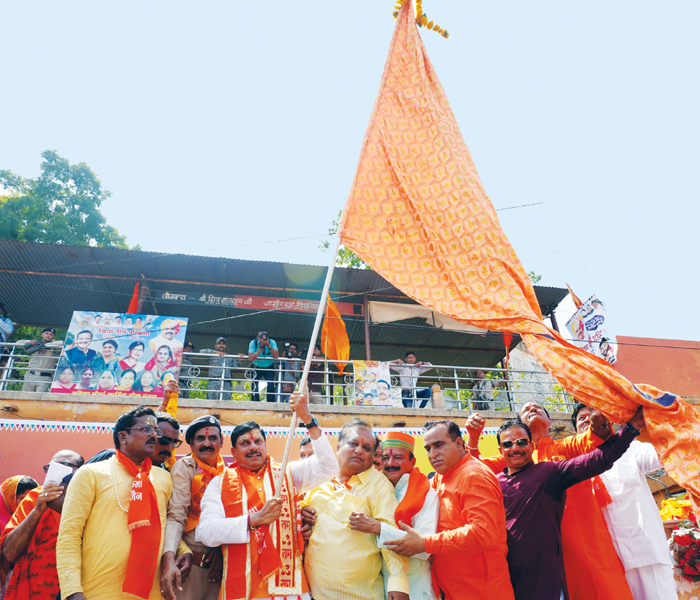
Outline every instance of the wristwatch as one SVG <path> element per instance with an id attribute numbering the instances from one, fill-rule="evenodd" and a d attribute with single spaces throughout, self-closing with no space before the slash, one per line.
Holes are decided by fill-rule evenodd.
<path id="1" fill-rule="evenodd" d="M 636 436 L 639 436 L 641 432 L 642 431 L 638 430 L 632 425 L 628 422 L 625 426 L 628 430 Z"/>
<path id="2" fill-rule="evenodd" d="M 315 427 L 319 427 L 319 425 L 318 420 L 314 417 L 313 417 L 310 423 L 307 424 L 305 423 L 302 425 L 308 429 L 310 429 Z"/>

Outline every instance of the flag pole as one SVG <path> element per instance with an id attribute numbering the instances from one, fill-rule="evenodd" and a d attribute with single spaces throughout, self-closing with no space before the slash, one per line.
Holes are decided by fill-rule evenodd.
<path id="1" fill-rule="evenodd" d="M 326 303 L 334 270 L 336 259 L 339 252 L 340 244 L 340 236 L 338 232 L 336 246 L 327 273 L 312 333 L 301 379 L 299 385 L 301 391 L 305 390 L 313 356 L 313 352 L 325 311 Z M 286 469 L 288 462 L 295 431 L 298 421 L 297 413 L 293 411 L 290 427 L 288 434 L 279 476 L 276 485 L 276 493 L 275 498 L 278 499 L 281 494 L 281 485 Z"/>

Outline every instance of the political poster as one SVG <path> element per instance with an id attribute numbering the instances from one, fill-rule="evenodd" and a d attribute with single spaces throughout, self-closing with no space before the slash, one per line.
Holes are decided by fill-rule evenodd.
<path id="1" fill-rule="evenodd" d="M 383 406 L 387 407 L 392 406 L 391 385 L 391 380 L 388 362 L 370 361 L 354 361 L 354 373 L 355 379 L 354 402 L 356 406 Z"/>
<path id="2" fill-rule="evenodd" d="M 569 320 L 566 325 L 571 337 L 572 343 L 612 364 L 617 361 L 618 346 L 615 337 L 608 328 L 606 313 L 604 305 L 596 296 L 593 296 L 583 303 Z"/>
<path id="3" fill-rule="evenodd" d="M 73 315 L 51 388 L 54 393 L 115 395 L 126 396 L 149 396 L 162 397 L 165 384 L 172 379 L 178 380 L 188 318 L 98 312 L 76 311 Z"/>

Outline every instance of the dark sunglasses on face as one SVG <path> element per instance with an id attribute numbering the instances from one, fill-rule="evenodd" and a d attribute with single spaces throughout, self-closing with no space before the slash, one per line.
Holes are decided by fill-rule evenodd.
<path id="1" fill-rule="evenodd" d="M 166 446 L 170 444 L 172 444 L 174 448 L 177 448 L 181 446 L 182 442 L 182 440 L 171 438 L 166 436 L 162 436 L 158 438 L 159 445 L 160 444 Z"/>
<path id="2" fill-rule="evenodd" d="M 521 438 L 514 441 L 501 441 L 501 447 L 508 449 L 512 447 L 515 444 L 520 447 L 528 446 L 529 442 L 529 438 Z"/>
<path id="3" fill-rule="evenodd" d="M 78 466 L 67 461 L 54 461 L 56 462 L 63 465 L 77 470 Z M 44 473 L 48 473 L 49 467 L 50 469 L 50 464 L 48 464 L 43 466 Z"/>

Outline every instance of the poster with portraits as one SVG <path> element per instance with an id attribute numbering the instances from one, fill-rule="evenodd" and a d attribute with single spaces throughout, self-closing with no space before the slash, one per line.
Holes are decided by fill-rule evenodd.
<path id="1" fill-rule="evenodd" d="M 354 395 L 354 404 L 357 406 L 379 406 L 388 407 L 392 406 L 391 385 L 391 380 L 388 362 L 370 361 L 354 361 L 354 382 L 355 386 Z"/>
<path id="2" fill-rule="evenodd" d="M 603 303 L 596 296 L 592 296 L 581 306 L 567 322 L 566 326 L 571 336 L 571 342 L 584 350 L 593 354 L 613 365 L 617 360 L 618 345 L 615 337 L 608 328 L 606 312 Z"/>
<path id="3" fill-rule="evenodd" d="M 75 311 L 72 318 L 51 387 L 51 392 L 59 393 L 162 397 L 165 384 L 172 379 L 178 380 L 188 318 L 99 312 Z"/>

